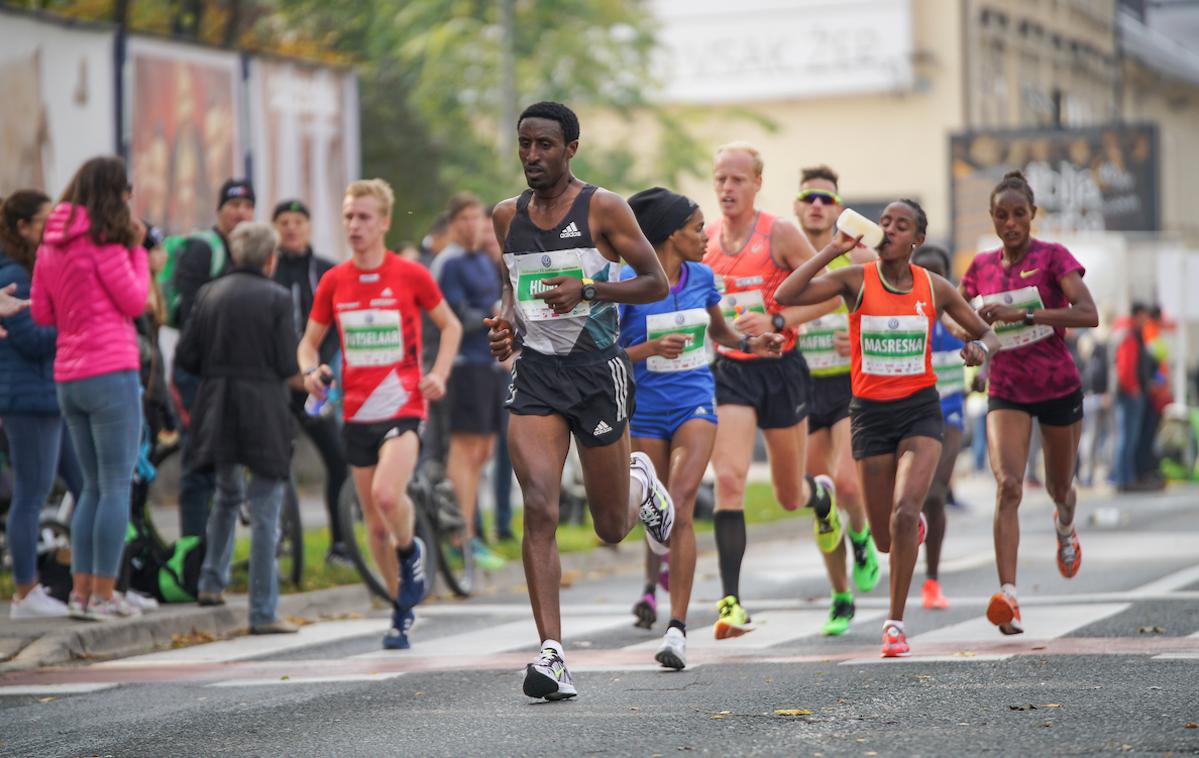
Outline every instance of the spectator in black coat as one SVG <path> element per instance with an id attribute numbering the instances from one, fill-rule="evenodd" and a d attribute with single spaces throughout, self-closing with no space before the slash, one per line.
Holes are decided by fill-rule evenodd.
<path id="1" fill-rule="evenodd" d="M 299 381 L 290 298 L 286 290 L 270 280 L 276 264 L 276 234 L 267 224 L 242 223 L 229 237 L 234 271 L 200 289 L 194 309 L 177 348 L 176 361 L 181 368 L 201 378 L 192 413 L 191 437 L 184 463 L 190 471 L 216 470 L 217 500 L 207 523 L 207 550 L 199 586 L 199 602 L 203 605 L 223 604 L 222 591 L 227 583 L 239 508 L 244 499 L 249 501 L 252 532 L 249 588 L 251 633 L 260 634 L 295 632 L 297 627 L 276 618 L 278 585 L 275 555 L 279 532 L 279 515 L 290 465 L 292 438 L 287 380 Z"/>

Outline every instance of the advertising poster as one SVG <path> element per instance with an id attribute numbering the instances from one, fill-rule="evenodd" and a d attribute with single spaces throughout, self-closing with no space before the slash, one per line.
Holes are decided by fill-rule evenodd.
<path id="1" fill-rule="evenodd" d="M 127 85 L 125 128 L 127 132 L 135 213 L 173 233 L 187 233 L 214 223 L 218 189 L 227 178 L 244 176 L 243 141 L 241 136 L 240 63 L 238 55 L 142 38 L 130 38 L 125 72 Z"/>
<path id="2" fill-rule="evenodd" d="M 254 181 L 260 207 L 259 218 L 266 218 L 275 204 L 284 199 L 301 199 L 312 213 L 313 249 L 325 256 L 339 260 L 347 255 L 340 220 L 342 196 L 348 183 L 359 177 L 359 160 L 357 87 L 354 75 L 342 70 L 287 62 L 255 59 L 250 70 L 250 108 L 253 127 Z"/>
<path id="3" fill-rule="evenodd" d="M 95 155 L 116 153 L 113 32 L 79 26 L 69 27 L 0 11 L 0 90 L 3 94 L 0 123 L 0 196 L 22 188 L 37 188 L 56 198 L 82 163 Z"/>
<path id="4" fill-rule="evenodd" d="M 1099 128 L 1050 130 L 980 131 L 950 137 L 954 244 L 957 266 L 965 266 L 976 251 L 979 237 L 992 239 L 997 247 L 989 214 L 990 193 L 1006 172 L 1015 169 L 1023 171 L 1033 189 L 1038 209 L 1032 232 L 1048 237 L 1081 232 L 1122 231 L 1151 231 L 1160 228 L 1158 132 L 1154 125 L 1122 125 Z"/>

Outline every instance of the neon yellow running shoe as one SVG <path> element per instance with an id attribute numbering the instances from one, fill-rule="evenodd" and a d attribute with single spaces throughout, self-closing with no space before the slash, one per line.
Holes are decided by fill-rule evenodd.
<path id="1" fill-rule="evenodd" d="M 853 554 L 853 578 L 858 591 L 864 593 L 869 592 L 877 585 L 880 575 L 880 569 L 876 548 L 868 526 L 863 538 L 860 542 L 856 540 L 851 530 L 849 538 Z"/>
<path id="2" fill-rule="evenodd" d="M 737 637 L 752 631 L 754 627 L 747 612 L 739 603 L 735 596 L 730 595 L 722 599 L 718 604 L 719 617 L 714 628 L 715 637 L 717 640 Z"/>
<path id="3" fill-rule="evenodd" d="M 855 606 L 852 594 L 847 592 L 843 594 L 834 592 L 832 598 L 832 603 L 827 621 L 822 628 L 822 633 L 826 636 L 840 636 L 847 631 L 855 614 Z"/>
<path id="4" fill-rule="evenodd" d="M 841 544 L 843 537 L 843 531 L 835 501 L 835 487 L 831 478 L 824 475 L 813 478 L 816 485 L 824 491 L 820 493 L 829 499 L 829 509 L 826 517 L 822 519 L 814 514 L 813 521 L 813 528 L 817 544 L 822 553 L 831 553 Z"/>

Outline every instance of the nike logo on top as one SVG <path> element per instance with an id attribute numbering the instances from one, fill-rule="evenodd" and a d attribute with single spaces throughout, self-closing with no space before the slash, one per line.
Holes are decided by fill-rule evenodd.
<path id="1" fill-rule="evenodd" d="M 578 228 L 576 222 L 571 222 L 561 231 L 560 238 L 564 239 L 568 238 L 581 237 L 582 233 Z"/>
<path id="2" fill-rule="evenodd" d="M 601 436 L 612 431 L 612 429 L 605 421 L 601 420 L 594 429 L 593 434 L 595 436 Z"/>
<path id="3" fill-rule="evenodd" d="M 1026 279 L 1040 272 L 1038 267 L 1037 269 L 1028 270 L 1019 272 L 1022 279 Z"/>

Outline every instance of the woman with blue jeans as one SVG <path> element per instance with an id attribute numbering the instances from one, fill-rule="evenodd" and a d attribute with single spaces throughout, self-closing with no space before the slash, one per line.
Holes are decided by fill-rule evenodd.
<path id="1" fill-rule="evenodd" d="M 132 218 L 128 204 L 131 190 L 123 160 L 114 156 L 89 159 L 72 178 L 59 204 L 49 216 L 35 265 L 31 294 L 31 310 L 35 322 L 58 329 L 54 371 L 60 405 L 84 474 L 84 485 L 71 525 L 73 587 L 68 603 L 71 617 L 99 621 L 135 615 L 141 612 L 114 591 L 128 521 L 132 479 L 141 425 L 138 345 L 132 319 L 144 312 L 149 284 L 144 225 Z"/>
<path id="2" fill-rule="evenodd" d="M 0 414 L 9 443 L 9 456 L 14 472 L 14 490 L 7 521 L 7 539 L 12 555 L 15 592 L 10 611 L 11 619 L 67 616 L 67 607 L 38 582 L 37 561 L 38 518 L 52 488 L 57 468 L 77 499 L 82 481 L 71 447 L 64 433 L 52 373 L 56 335 L 55 329 L 36 325 L 27 312 L 19 312 L 2 320 L 8 338 L 0 341 Z M 0 203 L 0 289 L 13 285 L 16 298 L 28 298 L 36 250 L 51 206 L 50 199 L 38 190 L 20 190 Z"/>

